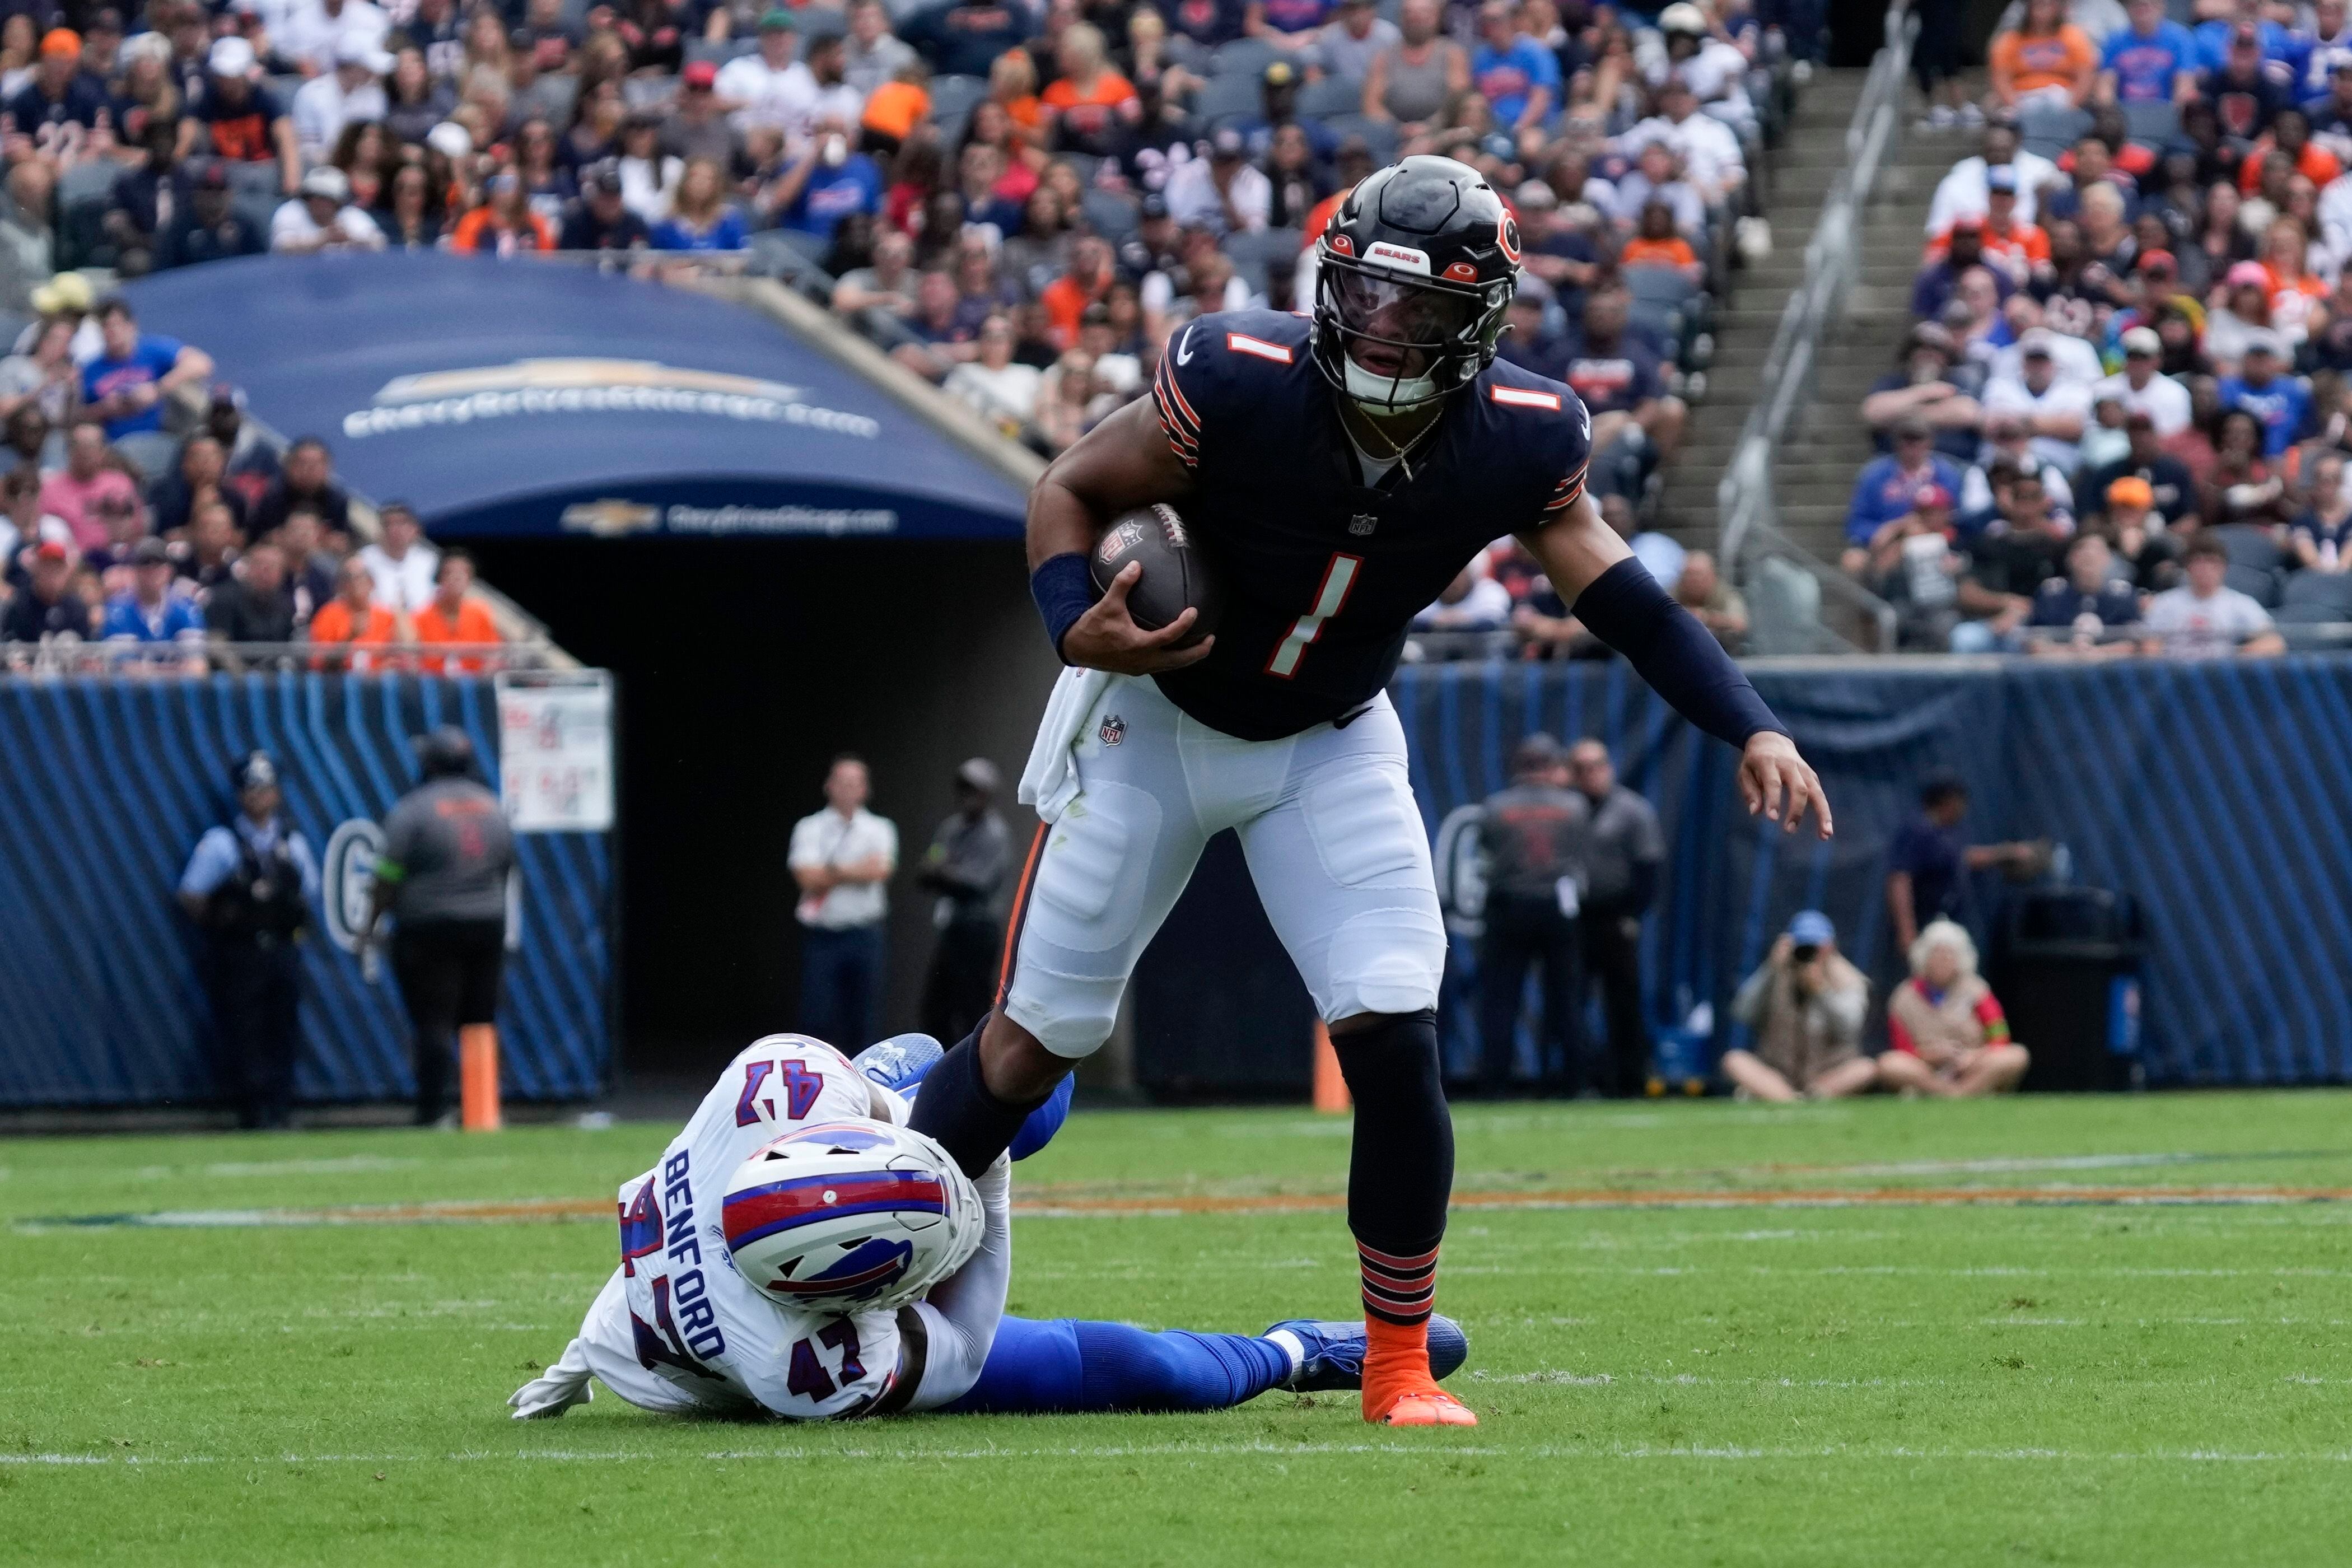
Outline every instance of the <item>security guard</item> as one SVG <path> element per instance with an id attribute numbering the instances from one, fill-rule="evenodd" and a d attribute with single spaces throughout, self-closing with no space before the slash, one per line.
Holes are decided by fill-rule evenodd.
<path id="1" fill-rule="evenodd" d="M 1565 1079 L 1550 1085 L 1575 1093 L 1582 1079 L 1579 931 L 1588 810 L 1584 797 L 1564 785 L 1561 750 L 1550 736 L 1538 732 L 1523 739 L 1513 753 L 1513 784 L 1486 801 L 1480 836 L 1490 870 L 1478 964 L 1482 995 L 1480 1019 L 1485 1089 L 1492 1097 L 1507 1093 L 1528 966 L 1537 963 L 1541 981 L 1544 1026 L 1538 1039 L 1538 1076 L 1552 1080 L 1555 1058 Z"/>
<path id="2" fill-rule="evenodd" d="M 959 766 L 955 779 L 956 813 L 940 825 L 918 873 L 920 885 L 938 895 L 934 919 L 939 933 L 922 1002 L 922 1028 L 940 1040 L 960 1040 L 982 1020 L 994 1000 L 1002 943 L 998 896 L 1012 864 L 1008 829 L 992 805 L 1001 776 L 989 760 L 974 757 Z"/>
<path id="3" fill-rule="evenodd" d="M 508 880 L 516 860 L 514 838 L 497 795 L 481 781 L 472 744 L 462 729 L 445 725 L 418 740 L 421 782 L 397 803 L 383 823 L 384 845 L 375 868 L 373 905 L 362 943 L 369 942 L 387 909 L 397 920 L 390 956 L 414 1029 L 417 1125 L 443 1125 L 447 1110 L 453 1033 L 458 1035 L 467 1057 L 494 1074 L 496 1017 L 505 943 Z"/>
<path id="4" fill-rule="evenodd" d="M 208 976 L 222 1058 L 222 1077 L 236 1097 L 241 1128 L 282 1128 L 289 1123 L 299 1032 L 300 947 L 320 885 L 317 864 L 308 843 L 283 816 L 278 771 L 268 755 L 257 750 L 236 762 L 230 773 L 240 812 L 229 824 L 210 828 L 200 837 L 177 889 L 181 905 L 208 938 Z"/>
<path id="5" fill-rule="evenodd" d="M 1585 973 L 1602 991 L 1608 1034 L 1608 1068 L 1600 1075 L 1606 1092 L 1628 1098 L 1651 1090 L 1651 1045 L 1643 1017 L 1640 958 L 1642 921 L 1656 897 L 1664 851 L 1659 816 L 1642 795 L 1618 783 L 1608 748 L 1597 739 L 1580 740 L 1568 755 L 1571 781 L 1589 805 L 1588 877 L 1581 950 Z"/>

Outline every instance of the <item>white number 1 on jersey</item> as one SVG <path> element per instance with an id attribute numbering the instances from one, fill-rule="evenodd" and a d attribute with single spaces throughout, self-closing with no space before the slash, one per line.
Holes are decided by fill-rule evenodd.
<path id="1" fill-rule="evenodd" d="M 1317 639 L 1325 622 L 1340 612 L 1363 561 L 1360 557 L 1337 552 L 1330 559 L 1312 609 L 1297 620 L 1273 653 L 1266 666 L 1266 672 L 1280 679 L 1293 679 L 1306 648 Z"/>

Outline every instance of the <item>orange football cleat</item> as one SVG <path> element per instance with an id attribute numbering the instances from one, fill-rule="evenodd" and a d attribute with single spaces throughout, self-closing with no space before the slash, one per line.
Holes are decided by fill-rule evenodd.
<path id="1" fill-rule="evenodd" d="M 1465 1405 L 1440 1388 L 1430 1369 L 1427 1323 L 1399 1325 L 1371 1316 L 1366 1321 L 1367 1350 L 1363 1373 L 1362 1409 L 1365 1421 L 1391 1426 L 1475 1426 L 1477 1419 Z"/>
<path id="2" fill-rule="evenodd" d="M 1429 1391 L 1402 1394 L 1390 1406 L 1386 1415 L 1378 1418 L 1380 1424 L 1391 1426 L 1444 1426 L 1475 1427 L 1478 1424 L 1476 1416 L 1450 1394 L 1433 1386 Z"/>

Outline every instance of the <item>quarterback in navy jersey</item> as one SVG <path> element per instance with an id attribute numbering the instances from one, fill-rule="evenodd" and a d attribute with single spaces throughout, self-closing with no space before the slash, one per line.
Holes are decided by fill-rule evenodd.
<path id="1" fill-rule="evenodd" d="M 1454 1163 L 1433 1017 L 1445 950 L 1425 831 L 1407 780 L 1403 734 L 1385 693 L 1412 618 L 1498 535 L 1516 533 L 1584 623 L 1695 724 L 1743 752 L 1738 777 L 1748 805 L 1792 829 L 1810 810 L 1825 837 L 1831 819 L 1814 773 L 1718 643 L 1651 578 L 1584 495 L 1591 422 L 1571 389 L 1496 358 L 1517 279 L 1520 240 L 1512 216 L 1476 171 L 1449 159 L 1417 155 L 1371 175 L 1349 192 L 1319 241 L 1312 319 L 1255 310 L 1199 317 L 1168 342 L 1152 388 L 1056 458 L 1032 492 L 1027 535 L 1034 594 L 1066 669 L 1049 704 L 1020 790 L 1045 822 L 1016 900 L 1006 981 L 993 1013 L 927 1078 L 910 1121 L 971 1172 L 985 1170 L 1044 1096 L 1110 1034 L 1128 977 L 1214 832 L 1235 831 L 1268 916 L 1325 1020 L 1357 1110 L 1348 1213 L 1360 1257 L 1367 1331 L 1362 1414 L 1387 1425 L 1475 1426 L 1475 1418 L 1433 1379 L 1425 1340 Z M 1223 588 L 1214 635 L 1188 643 L 1196 612 L 1145 632 L 1126 606 L 1143 567 L 1131 562 L 1097 597 L 1087 560 L 1110 521 L 1135 508 L 1170 505 Z"/>

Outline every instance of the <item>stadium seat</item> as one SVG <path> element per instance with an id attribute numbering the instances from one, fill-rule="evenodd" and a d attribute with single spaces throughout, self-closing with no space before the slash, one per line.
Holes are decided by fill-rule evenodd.
<path id="1" fill-rule="evenodd" d="M 631 76 L 623 79 L 623 89 L 625 101 L 631 110 L 656 108 L 670 103 L 677 92 L 677 79 L 674 76 L 645 77 Z"/>
<path id="2" fill-rule="evenodd" d="M 2324 624 L 2298 623 L 2282 616 L 2279 620 L 2279 630 L 2290 650 L 2298 652 L 2336 651 L 2352 647 L 2352 627 L 2334 623 Z"/>
<path id="3" fill-rule="evenodd" d="M 159 431 L 140 431 L 119 437 L 110 443 L 113 450 L 135 467 L 143 479 L 151 482 L 160 476 L 172 470 L 177 465 L 180 438 Z"/>
<path id="4" fill-rule="evenodd" d="M 1398 134 L 1393 121 L 1374 120 L 1359 113 L 1329 116 L 1325 122 L 1333 132 L 1343 140 L 1351 136 L 1362 138 L 1369 150 L 1373 166 L 1380 167 L 1394 162 L 1397 151 Z"/>
<path id="5" fill-rule="evenodd" d="M 1360 112 L 1363 94 L 1361 82 L 1354 79 L 1328 77 L 1307 84 L 1301 89 L 1297 103 L 1297 112 L 1303 117 L 1318 119 Z"/>
<path id="6" fill-rule="evenodd" d="M 1231 40 L 1216 47 L 1212 54 L 1212 68 L 1216 77 L 1241 76 L 1255 83 L 1261 78 L 1266 66 L 1281 57 L 1274 47 L 1257 38 L 1244 37 Z"/>
<path id="7" fill-rule="evenodd" d="M 2261 524 L 2223 524 L 2211 530 L 2210 534 L 2227 548 L 2231 565 L 2266 573 L 2277 571 L 2282 565 L 2283 554 L 2280 545 Z"/>
<path id="8" fill-rule="evenodd" d="M 933 119 L 943 122 L 951 119 L 961 120 L 968 117 L 972 109 L 988 96 L 988 82 L 984 78 L 968 75 L 949 75 L 936 78 L 929 84 Z"/>
<path id="9" fill-rule="evenodd" d="M 2021 141 L 2030 149 L 2053 159 L 2091 130 L 2092 117 L 2082 110 L 2032 103 L 2020 110 L 2018 127 Z"/>
<path id="10" fill-rule="evenodd" d="M 1082 195 L 1082 209 L 1088 226 L 1097 233 L 1116 244 L 1134 233 L 1139 223 L 1139 210 L 1135 201 L 1122 193 L 1089 188 Z"/>
<path id="11" fill-rule="evenodd" d="M 686 64 L 703 63 L 721 65 L 733 57 L 731 40 L 712 40 L 706 38 L 695 38 L 688 41 L 685 47 L 684 59 Z"/>
<path id="12" fill-rule="evenodd" d="M 1236 272 L 1255 293 L 1270 297 L 1273 276 L 1277 268 L 1286 271 L 1294 267 L 1305 241 L 1302 231 L 1294 227 L 1230 234 L 1220 247 L 1233 262 Z"/>
<path id="13" fill-rule="evenodd" d="M 274 161 L 265 162 L 232 161 L 225 164 L 230 189 L 238 195 L 264 195 L 275 199 L 282 195 L 279 166 Z"/>
<path id="14" fill-rule="evenodd" d="M 2286 580 L 2277 617 L 2280 622 L 2313 624 L 2352 623 L 2352 574 L 2334 574 L 2305 570 L 2292 574 Z"/>
<path id="15" fill-rule="evenodd" d="M 2180 128 L 2178 107 L 2169 102 L 2127 103 L 2121 106 L 2130 141 L 2161 151 L 2179 136 Z"/>
<path id="16" fill-rule="evenodd" d="M 1197 93 L 1192 110 L 1195 123 L 1204 128 L 1213 127 L 1217 122 L 1256 114 L 1262 106 L 1262 87 L 1255 79 L 1245 75 L 1219 75 L 1209 79 Z"/>

